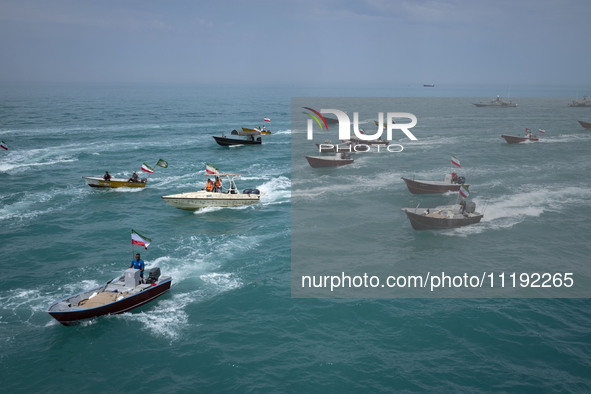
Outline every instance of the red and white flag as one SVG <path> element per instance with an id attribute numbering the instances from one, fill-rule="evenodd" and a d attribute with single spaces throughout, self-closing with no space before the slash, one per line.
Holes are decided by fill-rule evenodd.
<path id="1" fill-rule="evenodd" d="M 4 141 L 0 141 L 0 148 L 5 149 L 3 150 L 8 150 L 8 148 L 5 142 Z"/>
<path id="2" fill-rule="evenodd" d="M 272 121 L 268 118 L 264 118 L 264 121 L 266 122 L 270 122 Z"/>
<path id="3" fill-rule="evenodd" d="M 463 198 L 467 198 L 469 195 L 468 186 L 464 185 L 461 185 L 460 190 L 459 188 L 459 193 Z"/>
<path id="4" fill-rule="evenodd" d="M 208 163 L 206 163 L 206 172 L 209 174 L 218 174 L 220 173 L 219 169 L 218 169 L 212 165 Z"/>
<path id="5" fill-rule="evenodd" d="M 137 245 L 144 246 L 146 251 L 152 240 L 148 238 L 143 236 L 136 232 L 132 229 L 131 232 L 131 236 L 132 244 Z"/>
<path id="6" fill-rule="evenodd" d="M 545 133 L 546 131 L 541 129 L 537 130 L 541 133 Z"/>
<path id="7" fill-rule="evenodd" d="M 461 168 L 460 161 L 457 157 L 453 156 L 451 158 L 451 163 L 456 166 Z"/>
<path id="8" fill-rule="evenodd" d="M 154 173 L 154 172 L 153 168 L 152 168 L 145 163 L 144 162 L 141 168 L 141 170 L 142 170 L 149 173 Z"/>

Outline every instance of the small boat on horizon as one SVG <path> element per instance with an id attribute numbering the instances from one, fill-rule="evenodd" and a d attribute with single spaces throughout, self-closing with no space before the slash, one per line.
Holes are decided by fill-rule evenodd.
<path id="1" fill-rule="evenodd" d="M 583 99 L 581 100 L 573 100 L 570 104 L 569 102 L 568 107 L 591 107 L 591 101 L 587 96 L 583 96 Z"/>
<path id="2" fill-rule="evenodd" d="M 511 102 L 513 101 L 506 101 L 502 100 L 498 95 L 495 99 L 487 103 L 482 102 L 478 103 L 472 103 L 477 107 L 497 107 L 504 108 L 513 107 L 517 107 L 517 104 L 513 103 Z"/>
<path id="3" fill-rule="evenodd" d="M 48 306 L 47 311 L 50 315 L 63 325 L 72 325 L 82 320 L 110 314 L 120 314 L 139 307 L 155 299 L 170 290 L 172 280 L 171 276 L 160 276 L 160 270 L 157 266 L 150 269 L 148 278 L 143 283 L 140 279 L 140 270 L 132 268 L 125 270 L 123 275 L 110 281 L 105 284 L 56 301 Z"/>
<path id="4" fill-rule="evenodd" d="M 465 204 L 458 204 L 446 206 L 440 206 L 433 208 L 400 208 L 407 216 L 414 230 L 437 230 L 448 229 L 466 226 L 479 223 L 483 217 L 483 214 L 475 211 L 476 207 L 475 202 L 468 202 Z"/>
<path id="5" fill-rule="evenodd" d="M 429 84 L 423 84 L 423 87 L 435 87 L 435 84 L 433 83 Z"/>

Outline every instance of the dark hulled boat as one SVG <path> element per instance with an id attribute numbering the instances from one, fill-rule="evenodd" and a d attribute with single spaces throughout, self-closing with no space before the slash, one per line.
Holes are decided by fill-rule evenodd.
<path id="1" fill-rule="evenodd" d="M 150 270 L 149 276 L 144 283 L 140 283 L 140 271 L 132 268 L 126 270 L 120 278 L 108 282 L 104 285 L 61 299 L 49 305 L 47 312 L 63 325 L 71 325 L 83 320 L 110 314 L 120 314 L 141 306 L 155 299 L 170 290 L 172 278 L 168 276 L 160 277 L 160 269 L 156 267 Z"/>
<path id="2" fill-rule="evenodd" d="M 452 182 L 451 175 L 447 174 L 444 181 L 438 181 L 418 180 L 402 177 L 407 186 L 408 190 L 413 194 L 431 194 L 444 193 L 452 191 L 458 191 L 466 179 L 463 177 L 458 177 L 458 181 L 456 183 Z M 465 186 L 469 186 L 467 183 Z"/>
<path id="3" fill-rule="evenodd" d="M 536 142 L 540 140 L 538 139 L 540 138 L 531 136 L 532 137 L 521 137 L 506 135 L 501 135 L 501 137 L 505 139 L 507 143 L 511 144 L 524 142 L 529 141 Z"/>
<path id="4" fill-rule="evenodd" d="M 581 126 L 586 129 L 591 129 L 591 122 L 578 121 Z"/>
<path id="5" fill-rule="evenodd" d="M 430 208 L 402 208 L 409 220 L 414 230 L 438 230 L 454 228 L 479 223 L 484 215 L 475 211 L 475 204 L 469 201 L 463 211 L 460 204 Z"/>

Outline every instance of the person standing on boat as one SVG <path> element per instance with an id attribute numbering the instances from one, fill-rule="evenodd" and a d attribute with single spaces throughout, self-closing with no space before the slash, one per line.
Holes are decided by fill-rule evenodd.
<path id="1" fill-rule="evenodd" d="M 139 253 L 136 253 L 134 261 L 133 259 L 129 268 L 139 269 L 140 271 L 140 277 L 143 282 L 144 275 L 144 271 L 145 265 L 143 260 L 141 260 L 140 255 Z"/>
<path id="2" fill-rule="evenodd" d="M 107 172 L 109 171 L 106 171 L 104 176 L 103 177 L 105 181 L 110 181 L 111 179 L 111 175 Z"/>
<path id="3" fill-rule="evenodd" d="M 215 178 L 214 191 L 217 192 L 222 192 L 222 183 L 221 179 L 217 176 Z"/>
<path id="4" fill-rule="evenodd" d="M 206 183 L 206 191 L 211 192 L 213 188 L 213 183 L 209 177 Z"/>

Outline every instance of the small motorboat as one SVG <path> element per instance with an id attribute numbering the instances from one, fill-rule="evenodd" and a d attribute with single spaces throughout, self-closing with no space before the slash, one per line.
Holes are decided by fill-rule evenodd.
<path id="1" fill-rule="evenodd" d="M 476 206 L 474 202 L 469 202 L 464 205 L 458 204 L 447 206 L 441 206 L 433 208 L 403 208 L 401 209 L 407 216 L 414 230 L 434 230 L 455 228 L 469 225 L 479 223 L 483 216 L 483 214 L 474 211 Z"/>
<path id="2" fill-rule="evenodd" d="M 255 131 L 251 132 L 247 132 L 235 130 L 232 130 L 231 134 L 233 135 L 247 137 L 245 138 L 237 138 L 227 137 L 222 132 L 222 136 L 213 136 L 214 139 L 220 146 L 248 145 L 259 145 L 262 143 L 262 139 L 260 136 L 261 133 Z"/>
<path id="3" fill-rule="evenodd" d="M 529 136 L 521 137 L 506 135 L 501 135 L 501 137 L 505 139 L 507 143 L 512 144 L 530 141 L 535 142 L 539 141 L 539 137 Z"/>
<path id="4" fill-rule="evenodd" d="M 160 270 L 157 266 L 150 269 L 148 278 L 144 281 L 140 282 L 140 270 L 132 268 L 127 269 L 121 277 L 112 280 L 103 285 L 59 300 L 49 305 L 47 312 L 63 325 L 72 325 L 82 320 L 110 314 L 120 314 L 141 306 L 155 299 L 170 290 L 172 278 L 168 276 L 160 276 Z"/>
<path id="5" fill-rule="evenodd" d="M 337 167 L 350 164 L 355 161 L 348 156 L 343 153 L 337 153 L 333 156 L 305 156 L 309 164 L 313 168 Z"/>
<path id="6" fill-rule="evenodd" d="M 101 188 L 120 188 L 124 187 L 135 188 L 144 188 L 147 182 L 147 179 L 142 179 L 138 182 L 133 182 L 128 179 L 120 178 L 111 178 L 108 180 L 106 180 L 102 177 L 95 177 L 87 176 L 83 178 L 87 183 L 90 187 Z"/>
<path id="7" fill-rule="evenodd" d="M 227 178 L 229 185 L 227 191 L 212 191 L 202 190 L 163 196 L 161 198 L 167 203 L 175 208 L 194 211 L 202 208 L 211 207 L 230 207 L 255 204 L 260 201 L 260 197 L 264 194 L 257 189 L 245 189 L 241 192 L 239 192 L 235 183 L 234 179 L 241 174 L 219 173 L 214 175 L 220 178 Z"/>
<path id="8" fill-rule="evenodd" d="M 581 126 L 586 129 L 591 129 L 591 122 L 578 121 Z"/>
<path id="9" fill-rule="evenodd" d="M 451 191 L 458 191 L 462 185 L 469 186 L 469 184 L 465 184 L 465 176 L 458 176 L 454 179 L 451 174 L 446 174 L 446 175 L 443 181 L 416 180 L 403 177 L 402 178 L 406 184 L 409 191 L 413 194 L 428 194 L 445 193 Z"/>
<path id="10" fill-rule="evenodd" d="M 472 103 L 477 107 L 495 107 L 502 108 L 517 107 L 517 104 L 513 103 L 511 102 L 513 101 L 506 101 L 502 100 L 498 95 L 495 99 L 487 103 L 483 102 L 477 103 Z"/>

